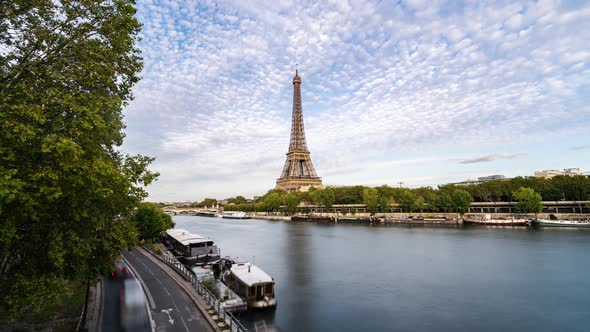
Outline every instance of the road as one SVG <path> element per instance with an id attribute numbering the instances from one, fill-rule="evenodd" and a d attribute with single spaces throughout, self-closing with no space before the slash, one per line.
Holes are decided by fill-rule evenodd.
<path id="1" fill-rule="evenodd" d="M 137 331 L 153 331 L 160 331 L 164 332 L 213 331 L 208 322 L 186 293 L 157 265 L 137 250 L 133 250 L 123 253 L 124 262 L 129 268 L 132 275 L 126 279 L 135 278 L 145 291 L 145 311 L 150 313 L 141 317 L 142 322 L 140 326 L 132 330 Z M 114 280 L 110 278 L 104 278 L 102 293 L 102 316 L 99 322 L 99 331 L 122 331 L 121 323 L 121 294 L 123 287 L 123 282 L 120 277 Z"/>

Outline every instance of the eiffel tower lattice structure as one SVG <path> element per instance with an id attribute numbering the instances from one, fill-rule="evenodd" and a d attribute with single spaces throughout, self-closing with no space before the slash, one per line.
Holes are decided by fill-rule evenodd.
<path id="1" fill-rule="evenodd" d="M 296 73 L 293 82 L 294 89 L 293 98 L 292 125 L 289 149 L 287 153 L 287 158 L 280 177 L 276 182 L 276 189 L 282 189 L 289 192 L 298 191 L 305 191 L 312 187 L 322 187 L 322 180 L 317 175 L 312 163 L 309 150 L 306 143 L 303 118 L 301 96 L 301 79 L 296 68 Z"/>

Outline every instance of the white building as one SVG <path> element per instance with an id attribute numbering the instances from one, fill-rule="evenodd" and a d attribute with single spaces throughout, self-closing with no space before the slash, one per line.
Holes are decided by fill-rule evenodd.
<path id="1" fill-rule="evenodd" d="M 534 174 L 535 177 L 549 179 L 555 176 L 561 175 L 572 176 L 580 175 L 584 175 L 580 169 L 581 168 L 567 168 L 562 171 L 553 169 L 549 170 L 535 171 Z"/>

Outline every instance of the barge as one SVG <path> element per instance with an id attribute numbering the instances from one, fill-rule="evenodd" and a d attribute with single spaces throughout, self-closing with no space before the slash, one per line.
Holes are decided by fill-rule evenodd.
<path id="1" fill-rule="evenodd" d="M 222 218 L 227 219 L 250 219 L 250 217 L 245 213 L 247 212 L 237 211 L 234 211 L 230 212 L 224 212 L 221 216 Z"/>
<path id="2" fill-rule="evenodd" d="M 215 245 L 214 241 L 198 234 L 194 234 L 184 229 L 170 229 L 165 232 L 163 242 L 179 260 L 188 265 L 192 265 L 202 263 L 212 262 L 220 259 L 220 249 Z"/>
<path id="3" fill-rule="evenodd" d="M 531 225 L 535 226 L 552 227 L 590 227 L 590 220 L 554 220 L 540 219 L 536 219 L 531 221 Z"/>
<path id="4" fill-rule="evenodd" d="M 291 217 L 291 221 L 302 222 L 308 222 L 327 223 L 335 223 L 335 218 L 331 216 L 326 216 L 306 215 L 297 215 Z"/>
<path id="5" fill-rule="evenodd" d="M 337 219 L 337 223 L 357 223 L 366 224 L 371 223 L 380 222 L 380 219 L 376 217 L 362 218 L 344 217 L 342 217 Z"/>
<path id="6" fill-rule="evenodd" d="M 238 259 L 223 258 L 213 266 L 213 272 L 228 288 L 239 296 L 247 303 L 248 309 L 275 309 L 277 305 L 274 290 L 274 278 L 255 265 L 247 261 Z"/>
<path id="7" fill-rule="evenodd" d="M 213 211 L 198 211 L 200 212 L 196 212 L 196 216 L 209 217 L 216 217 L 218 216 L 217 212 Z"/>
<path id="8" fill-rule="evenodd" d="M 496 219 L 491 218 L 490 214 L 486 214 L 484 219 L 463 219 L 464 224 L 469 225 L 476 225 L 499 226 L 528 226 L 531 221 L 528 219 L 520 219 L 512 217 L 508 218 Z"/>

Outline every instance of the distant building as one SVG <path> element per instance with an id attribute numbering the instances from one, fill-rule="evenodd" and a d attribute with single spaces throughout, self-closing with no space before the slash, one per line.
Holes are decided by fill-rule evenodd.
<path id="1" fill-rule="evenodd" d="M 476 181 L 476 179 L 468 179 L 464 181 L 455 183 L 451 183 L 451 184 L 458 185 L 475 185 L 490 181 L 497 180 L 509 180 L 509 178 L 507 178 L 503 175 L 492 175 L 488 176 L 478 177 Z"/>
<path id="2" fill-rule="evenodd" d="M 556 176 L 561 175 L 569 176 L 584 175 L 581 171 L 580 168 L 567 168 L 562 171 L 553 169 L 551 170 L 534 171 L 534 177 L 540 178 L 549 179 Z"/>
<path id="3" fill-rule="evenodd" d="M 489 175 L 491 176 L 478 177 L 478 181 L 481 182 L 491 181 L 494 180 L 504 180 L 507 178 L 503 175 Z"/>

